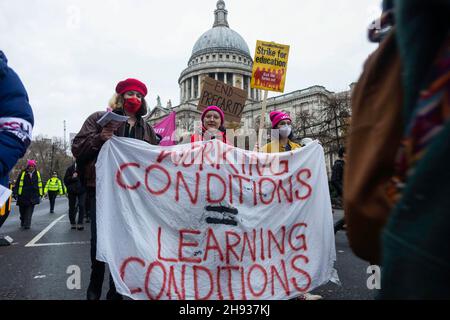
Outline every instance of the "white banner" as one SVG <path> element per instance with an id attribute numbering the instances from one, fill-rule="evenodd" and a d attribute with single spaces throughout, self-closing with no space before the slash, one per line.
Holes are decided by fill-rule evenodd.
<path id="1" fill-rule="evenodd" d="M 96 165 L 97 181 L 97 259 L 108 263 L 119 293 L 135 299 L 286 299 L 298 296 L 328 282 L 336 274 L 333 265 L 336 258 L 332 214 L 323 150 L 319 143 L 314 142 L 299 150 L 275 154 L 256 153 L 232 147 L 217 140 L 165 147 L 153 146 L 135 139 L 112 137 L 102 148 Z"/>

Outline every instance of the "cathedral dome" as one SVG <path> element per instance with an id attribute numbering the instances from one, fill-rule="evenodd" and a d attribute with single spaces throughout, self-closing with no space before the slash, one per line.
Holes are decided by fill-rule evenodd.
<path id="1" fill-rule="evenodd" d="M 226 52 L 234 52 L 242 54 L 251 57 L 250 52 L 248 46 L 243 38 L 236 32 L 228 27 L 224 26 L 218 26 L 214 27 L 206 32 L 198 39 L 193 48 L 192 54 L 191 58 L 202 54 L 211 52 L 215 51 Z"/>
<path id="2" fill-rule="evenodd" d="M 196 42 L 192 51 L 191 59 L 203 54 L 213 52 L 223 52 L 238 53 L 251 58 L 250 52 L 247 44 L 243 38 L 235 31 L 229 28 L 227 17 L 228 12 L 225 8 L 225 4 L 223 0 L 219 0 L 217 3 L 217 8 L 214 13 L 215 17 L 213 28 L 205 32 Z"/>

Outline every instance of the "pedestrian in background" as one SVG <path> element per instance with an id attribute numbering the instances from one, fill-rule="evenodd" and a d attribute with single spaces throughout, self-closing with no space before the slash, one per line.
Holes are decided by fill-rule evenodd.
<path id="1" fill-rule="evenodd" d="M 110 106 L 114 113 L 127 116 L 130 118 L 124 123 L 111 122 L 103 127 L 96 123 L 105 113 L 104 111 L 96 112 L 89 116 L 84 123 L 81 129 L 74 139 L 72 146 L 72 153 L 77 159 L 79 169 L 82 173 L 82 180 L 87 189 L 90 201 L 89 206 L 91 221 L 91 275 L 87 293 L 87 300 L 100 300 L 105 270 L 105 263 L 96 259 L 97 232 L 96 217 L 96 188 L 95 163 L 98 155 L 103 144 L 114 135 L 142 140 L 152 144 L 157 144 L 157 140 L 156 135 L 152 127 L 144 121 L 143 117 L 147 112 L 147 104 L 144 98 L 147 94 L 147 88 L 144 83 L 136 79 L 127 79 L 118 83 L 116 87 L 116 92 L 110 102 Z M 112 300 L 121 300 L 122 296 L 117 293 L 111 274 L 109 280 L 110 284 L 110 288 L 107 294 L 107 299 Z"/>
<path id="2" fill-rule="evenodd" d="M 57 172 L 53 172 L 51 177 L 47 182 L 45 186 L 44 192 L 44 196 L 48 194 L 50 205 L 50 213 L 54 213 L 55 201 L 58 194 L 63 196 L 64 192 L 63 186 L 61 180 L 57 177 Z"/>
<path id="3" fill-rule="evenodd" d="M 14 193 L 17 198 L 17 205 L 19 206 L 21 225 L 24 229 L 30 229 L 32 217 L 35 205 L 38 205 L 43 194 L 43 187 L 40 172 L 36 170 L 36 160 L 28 160 L 26 169 L 20 173 L 16 181 Z"/>
<path id="4" fill-rule="evenodd" d="M 68 197 L 69 201 L 69 218 L 71 225 L 71 229 L 84 230 L 83 222 L 85 214 L 86 202 L 86 192 L 85 187 L 81 184 L 80 172 L 77 165 L 76 160 L 72 165 L 67 168 L 64 178 L 64 182 L 67 188 Z M 78 221 L 75 219 L 78 211 Z"/>
<path id="5" fill-rule="evenodd" d="M 339 159 L 335 161 L 335 162 L 332 168 L 331 184 L 336 192 L 336 195 L 338 199 L 338 203 L 340 207 L 339 209 L 342 209 L 343 197 L 343 180 L 344 176 L 345 158 L 345 147 L 340 147 L 338 151 L 338 155 Z M 344 229 L 345 219 L 341 217 L 334 225 L 334 233 L 336 234 L 337 231 Z"/>

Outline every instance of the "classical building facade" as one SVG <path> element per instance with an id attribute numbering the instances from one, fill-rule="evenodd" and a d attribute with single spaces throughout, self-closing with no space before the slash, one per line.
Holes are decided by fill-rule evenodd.
<path id="1" fill-rule="evenodd" d="M 191 56 L 188 61 L 187 68 L 182 71 L 178 80 L 180 91 L 180 104 L 173 107 L 170 101 L 166 106 L 162 106 L 160 100 L 147 116 L 147 121 L 152 125 L 159 122 L 172 111 L 176 112 L 176 123 L 179 136 L 194 131 L 195 121 L 199 121 L 200 113 L 196 108 L 200 97 L 202 80 L 207 76 L 242 89 L 248 91 L 248 98 L 242 115 L 241 128 L 257 128 L 260 120 L 262 100 L 262 94 L 261 90 L 249 88 L 253 61 L 246 41 L 235 31 L 230 28 L 227 19 L 228 12 L 225 7 L 225 1 L 219 0 L 214 11 L 214 20 L 213 27 L 200 36 L 194 45 Z M 349 93 L 345 92 L 336 94 L 319 85 L 295 91 L 267 99 L 266 127 L 269 127 L 268 113 L 272 110 L 282 110 L 289 113 L 295 122 L 297 114 L 307 111 L 311 114 L 315 113 L 323 108 L 331 96 Z M 327 154 L 327 165 L 329 171 L 333 155 Z"/>

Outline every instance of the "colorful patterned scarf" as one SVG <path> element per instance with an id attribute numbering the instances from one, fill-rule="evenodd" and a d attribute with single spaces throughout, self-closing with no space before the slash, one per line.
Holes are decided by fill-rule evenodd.
<path id="1" fill-rule="evenodd" d="M 449 34 L 433 65 L 426 84 L 420 94 L 410 122 L 405 129 L 405 134 L 398 152 L 396 160 L 396 175 L 394 179 L 397 191 L 396 194 L 390 194 L 391 199 L 395 202 L 399 199 L 402 189 L 408 178 L 414 174 L 416 165 L 425 154 L 434 139 L 441 131 L 450 119 L 450 36 Z"/>

